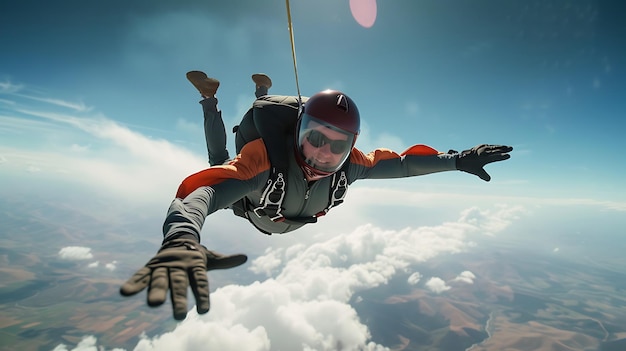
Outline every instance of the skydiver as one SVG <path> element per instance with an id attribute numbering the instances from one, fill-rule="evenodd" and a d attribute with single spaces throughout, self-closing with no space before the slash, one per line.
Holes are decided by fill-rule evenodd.
<path id="1" fill-rule="evenodd" d="M 169 289 L 175 320 L 183 320 L 187 313 L 187 287 L 191 286 L 199 315 L 208 312 L 210 307 L 207 270 L 233 268 L 246 262 L 247 256 L 243 254 L 225 255 L 209 250 L 200 243 L 200 233 L 207 216 L 220 209 L 229 208 L 237 215 L 245 218 L 259 231 L 268 234 L 290 232 L 315 221 L 334 207 L 342 203 L 348 186 L 358 179 L 378 179 L 408 177 L 446 171 L 458 170 L 475 175 L 487 182 L 492 178 L 483 168 L 487 164 L 510 158 L 511 146 L 482 144 L 459 153 L 451 150 L 445 154 L 425 145 L 415 145 L 400 154 L 387 149 L 377 149 L 367 154 L 354 147 L 360 128 L 360 114 L 355 102 L 343 92 L 332 90 L 325 90 L 302 100 L 302 109 L 296 96 L 267 95 L 272 80 L 265 74 L 253 74 L 257 99 L 236 130 L 236 157 L 230 161 L 226 145 L 225 129 L 215 96 L 220 82 L 199 71 L 190 71 L 186 76 L 201 94 L 205 131 L 210 167 L 182 180 L 164 221 L 162 246 L 154 257 L 121 287 L 120 291 L 123 296 L 132 296 L 148 287 L 147 302 L 149 306 L 158 306 L 164 303 Z"/>

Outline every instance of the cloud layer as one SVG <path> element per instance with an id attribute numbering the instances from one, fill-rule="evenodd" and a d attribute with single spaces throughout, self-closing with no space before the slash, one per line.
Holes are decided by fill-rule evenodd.
<path id="1" fill-rule="evenodd" d="M 205 315 L 197 315 L 193 307 L 186 319 L 172 331 L 152 337 L 144 335 L 134 349 L 138 351 L 215 349 L 224 350 L 387 350 L 386 346 L 373 342 L 367 325 L 363 324 L 350 301 L 357 301 L 360 292 L 385 284 L 397 273 L 408 274 L 418 269 L 420 263 L 437 256 L 465 251 L 473 247 L 472 237 L 482 235 L 487 229 L 493 234 L 494 228 L 505 229 L 522 209 L 501 208 L 494 210 L 480 210 L 473 208 L 463 211 L 457 221 L 444 223 L 437 226 L 388 230 L 371 225 L 363 225 L 353 230 L 310 245 L 297 244 L 270 249 L 251 263 L 250 271 L 266 277 L 247 285 L 229 285 L 218 289 L 211 296 L 211 311 Z M 452 288 L 441 279 L 433 277 L 424 286 L 435 294 Z M 468 283 L 475 276 L 470 272 L 463 272 L 455 279 Z M 407 284 L 418 284 L 421 274 L 413 273 Z"/>

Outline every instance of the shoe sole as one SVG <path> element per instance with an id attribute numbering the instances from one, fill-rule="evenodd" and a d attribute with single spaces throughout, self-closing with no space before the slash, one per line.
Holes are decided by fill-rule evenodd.
<path id="1" fill-rule="evenodd" d="M 271 88 L 272 84 L 270 77 L 265 74 L 261 73 L 257 74 L 253 74 L 252 77 L 253 82 L 258 86 L 266 86 L 268 89 Z"/>
<path id="2" fill-rule="evenodd" d="M 204 72 L 198 71 L 190 71 L 186 73 L 186 77 L 203 96 L 213 96 L 216 92 L 220 84 L 219 80 L 212 78 L 208 77 Z"/>

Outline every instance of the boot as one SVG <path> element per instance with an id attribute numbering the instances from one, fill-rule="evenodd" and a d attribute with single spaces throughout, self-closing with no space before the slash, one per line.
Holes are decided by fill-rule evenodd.
<path id="1" fill-rule="evenodd" d="M 214 97 L 220 84 L 219 80 L 212 78 L 208 77 L 204 72 L 198 71 L 191 71 L 186 74 L 187 79 L 192 83 L 204 98 L 209 98 Z"/>
<path id="2" fill-rule="evenodd" d="M 262 73 L 252 74 L 252 79 L 254 83 L 255 83 L 257 88 L 262 87 L 264 87 L 268 89 L 271 88 L 272 84 L 270 77 L 265 74 Z"/>

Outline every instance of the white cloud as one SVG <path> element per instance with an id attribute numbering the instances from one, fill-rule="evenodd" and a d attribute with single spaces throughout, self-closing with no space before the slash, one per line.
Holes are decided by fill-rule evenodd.
<path id="1" fill-rule="evenodd" d="M 502 217 L 515 215 L 506 209 L 500 209 L 487 215 L 487 211 L 479 211 L 485 215 L 466 224 L 467 216 L 465 210 L 458 221 L 444 223 L 440 225 L 398 230 L 385 230 L 372 225 L 363 225 L 350 232 L 331 236 L 314 236 L 319 240 L 306 245 L 299 242 L 267 250 L 248 267 L 253 272 L 270 274 L 267 279 L 247 285 L 231 285 L 219 288 L 211 296 L 211 312 L 198 316 L 193 308 L 187 318 L 172 331 L 152 337 L 143 336 L 134 350 L 139 351 L 212 349 L 227 350 L 335 350 L 341 348 L 348 350 L 386 350 L 386 346 L 373 343 L 368 327 L 363 323 L 350 303 L 353 299 L 359 302 L 358 293 L 387 283 L 396 273 L 409 271 L 418 264 L 439 255 L 460 252 L 472 248 L 471 235 L 480 235 L 488 228 L 502 228 L 492 224 L 502 222 Z M 439 293 L 450 288 L 439 278 L 430 278 L 427 288 Z M 422 276 L 415 272 L 406 283 L 417 282 Z M 472 277 L 468 271 L 459 276 Z"/>
<path id="2" fill-rule="evenodd" d="M 65 344 L 61 344 L 54 348 L 53 351 L 98 351 L 96 344 L 96 338 L 93 336 L 86 336 L 81 340 L 75 348 L 70 349 L 69 350 Z"/>
<path id="3" fill-rule="evenodd" d="M 91 248 L 78 246 L 69 246 L 61 249 L 58 254 L 61 259 L 70 260 L 86 260 L 94 258 L 91 252 Z"/>
<path id="4" fill-rule="evenodd" d="M 82 102 L 70 102 L 66 100 L 42 97 L 38 97 L 24 94 L 15 94 L 13 95 L 33 100 L 46 103 L 52 105 L 63 107 L 79 112 L 87 112 L 93 109 L 87 106 Z"/>
<path id="5" fill-rule="evenodd" d="M 468 271 L 463 271 L 463 272 L 459 274 L 456 278 L 453 279 L 453 281 L 457 281 L 462 282 L 469 284 L 473 284 L 474 279 L 476 278 L 474 274 L 472 272 Z"/>
<path id="6" fill-rule="evenodd" d="M 31 173 L 36 173 L 41 172 L 41 169 L 39 167 L 32 165 L 31 165 L 27 167 L 27 171 Z"/>
<path id="7" fill-rule="evenodd" d="M 416 273 L 411 274 L 407 280 L 408 284 L 413 285 L 415 285 L 421 280 L 422 276 L 419 272 L 414 272 Z"/>
<path id="8" fill-rule="evenodd" d="M 426 283 L 426 287 L 433 292 L 439 294 L 450 289 L 451 288 L 447 285 L 446 285 L 445 281 L 438 277 L 431 277 Z"/>
<path id="9" fill-rule="evenodd" d="M 64 344 L 60 344 L 51 351 L 106 351 L 103 347 L 97 345 L 97 341 L 96 337 L 92 336 L 85 336 L 77 345 L 76 347 L 70 349 Z M 110 351 L 124 351 L 123 349 L 115 348 Z"/>
<path id="10" fill-rule="evenodd" d="M 484 231 L 483 233 L 487 235 L 493 235 L 493 234 L 501 231 L 508 226 L 513 219 L 517 219 L 520 208 L 506 206 L 499 211 L 510 212 L 508 216 L 502 213 L 498 216 L 493 216 L 493 211 L 489 210 L 482 210 L 476 207 L 470 208 L 462 212 L 461 221 L 470 224 L 480 224 Z"/>
<path id="11" fill-rule="evenodd" d="M 174 332 L 166 333 L 151 339 L 145 336 L 143 336 L 133 351 L 172 350 L 232 350 L 253 351 L 270 350 L 270 343 L 267 335 L 263 327 L 259 326 L 251 330 L 246 328 L 240 324 L 234 325 L 222 325 L 219 323 L 205 323 L 200 321 L 197 316 L 188 317 L 184 322 L 179 324 Z"/>
<path id="12" fill-rule="evenodd" d="M 16 108 L 14 112 L 16 116 L 0 116 L 0 127 L 9 129 L 8 136 L 17 136 L 26 134 L 40 137 L 22 147 L 10 147 L 6 145 L 0 145 L 0 152 L 8 167 L 7 172 L 19 175 L 26 170 L 34 176 L 45 177 L 46 183 L 56 178 L 77 185 L 89 187 L 91 191 L 98 191 L 108 196 L 115 195 L 128 201 L 147 203 L 166 203 L 171 200 L 175 186 L 187 176 L 207 166 L 205 160 L 189 151 L 162 139 L 152 139 L 130 129 L 100 115 L 84 116 L 79 117 L 68 114 L 51 112 L 43 110 Z M 16 138 L 16 143 L 20 142 L 21 138 Z"/>
<path id="13" fill-rule="evenodd" d="M 116 269 L 117 265 L 117 261 L 113 261 L 111 262 L 106 264 L 105 267 L 106 269 L 110 271 L 114 271 Z"/>
<path id="14" fill-rule="evenodd" d="M 271 250 L 269 247 L 266 251 L 265 255 L 259 257 L 254 260 L 250 269 L 255 273 L 264 273 L 269 276 L 271 275 L 272 271 L 281 265 L 282 261 L 280 257 L 283 254 L 282 250 Z"/>
<path id="15" fill-rule="evenodd" d="M 104 268 L 107 270 L 111 271 L 115 271 L 117 267 L 117 261 L 114 260 L 114 261 L 104 264 Z M 87 268 L 97 268 L 100 266 L 100 262 L 99 261 L 95 261 L 90 263 L 87 265 Z"/>
<path id="16" fill-rule="evenodd" d="M 70 148 L 71 151 L 80 153 L 89 151 L 90 147 L 89 145 L 86 145 L 72 144 Z"/>
<path id="17" fill-rule="evenodd" d="M 10 105 L 15 105 L 15 101 L 4 99 L 0 98 L 0 102 L 1 104 Z"/>
<path id="18" fill-rule="evenodd" d="M 14 93 L 20 91 L 23 87 L 22 85 L 18 85 L 14 84 L 9 81 L 4 81 L 6 82 L 0 82 L 0 93 L 5 94 L 10 93 Z"/>

